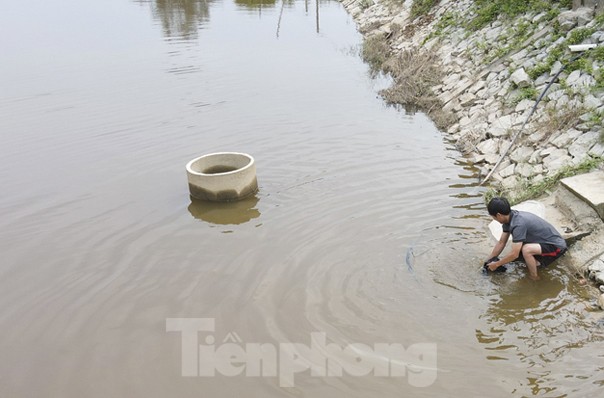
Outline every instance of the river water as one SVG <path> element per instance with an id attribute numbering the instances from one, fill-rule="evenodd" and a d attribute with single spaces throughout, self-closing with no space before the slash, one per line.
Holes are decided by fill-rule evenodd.
<path id="1" fill-rule="evenodd" d="M 523 268 L 487 278 L 478 269 L 493 243 L 486 234 L 487 221 L 475 173 L 424 115 L 386 106 L 376 93 L 389 82 L 383 77 L 373 78 L 358 55 L 361 39 L 352 20 L 337 1 L 165 0 L 24 0 L 7 2 L 0 18 L 0 108 L 1 158 L 0 238 L 0 397 L 245 397 L 546 396 L 596 396 L 604 393 L 604 354 L 601 315 L 591 310 L 590 295 L 574 281 L 563 260 L 545 272 L 538 283 L 527 280 Z M 189 198 L 184 165 L 192 158 L 219 150 L 251 153 L 257 161 L 259 193 L 244 201 L 221 206 L 195 202 Z M 360 364 L 390 364 L 386 375 L 357 373 L 337 355 L 312 345 L 322 338 Z M 259 373 L 253 371 L 253 348 L 261 344 L 280 358 L 268 356 Z M 200 318 L 207 319 L 193 351 L 184 331 Z M 289 386 L 286 372 L 288 355 L 301 368 Z M 406 355 L 398 356 L 377 347 L 401 345 Z M 313 350 L 290 356 L 293 342 Z M 213 365 L 215 376 L 182 376 L 190 371 L 202 375 Z M 209 360 L 210 351 L 223 353 Z M 406 365 L 407 374 L 394 374 Z"/>

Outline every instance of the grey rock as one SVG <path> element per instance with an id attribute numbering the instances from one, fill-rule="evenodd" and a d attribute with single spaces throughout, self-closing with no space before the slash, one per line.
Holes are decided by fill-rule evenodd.
<path id="1" fill-rule="evenodd" d="M 527 99 L 524 99 L 518 103 L 515 109 L 515 112 L 520 113 L 530 108 L 534 105 L 535 101 Z"/>
<path id="2" fill-rule="evenodd" d="M 529 164 L 536 165 L 540 163 L 542 158 L 542 157 L 538 151 L 535 151 L 531 156 L 529 159 Z"/>
<path id="3" fill-rule="evenodd" d="M 497 27 L 490 29 L 486 32 L 485 37 L 486 40 L 491 42 L 496 40 L 500 34 L 502 30 L 502 27 Z"/>
<path id="4" fill-rule="evenodd" d="M 571 161 L 570 164 L 574 166 L 576 166 L 580 164 L 589 158 L 589 155 L 586 153 L 581 153 L 576 156 L 573 156 Z"/>
<path id="5" fill-rule="evenodd" d="M 603 157 L 604 155 L 604 144 L 600 143 L 596 143 L 588 152 L 589 155 L 596 157 Z"/>
<path id="6" fill-rule="evenodd" d="M 500 156 L 494 153 L 492 154 L 486 154 L 485 157 L 485 161 L 490 164 L 494 164 L 493 165 L 498 161 Z"/>
<path id="7" fill-rule="evenodd" d="M 539 130 L 534 133 L 530 135 L 529 134 L 528 141 L 535 144 L 536 144 L 544 141 L 547 133 L 546 132 L 542 130 Z"/>
<path id="8" fill-rule="evenodd" d="M 528 161 L 533 153 L 535 152 L 533 148 L 524 146 L 516 149 L 510 154 L 510 159 L 517 163 L 523 163 Z"/>
<path id="9" fill-rule="evenodd" d="M 524 68 L 521 68 L 517 70 L 510 76 L 510 80 L 518 87 L 521 88 L 528 87 L 531 85 L 532 81 L 526 72 Z"/>
<path id="10" fill-rule="evenodd" d="M 601 259 L 597 259 L 591 263 L 588 267 L 588 271 L 591 272 L 604 272 L 604 261 L 601 260 Z"/>
<path id="11" fill-rule="evenodd" d="M 516 165 L 515 173 L 523 177 L 524 178 L 529 178 L 534 174 L 532 166 L 528 164 L 524 163 Z"/>
<path id="12" fill-rule="evenodd" d="M 568 96 L 568 95 L 565 94 L 561 96 L 561 97 L 557 99 L 556 103 L 556 107 L 560 109 L 562 109 L 570 106 L 570 100 Z"/>
<path id="13" fill-rule="evenodd" d="M 546 97 L 551 101 L 556 101 L 564 95 L 565 95 L 565 91 L 561 89 L 553 89 L 554 88 L 552 85 L 552 89 L 546 94 Z"/>
<path id="14" fill-rule="evenodd" d="M 499 175 L 503 178 L 506 178 L 511 176 L 514 175 L 515 165 L 513 164 L 511 164 L 506 167 L 502 169 L 499 171 Z"/>
<path id="15" fill-rule="evenodd" d="M 578 13 L 575 11 L 567 11 L 559 14 L 557 19 L 561 30 L 564 31 L 569 31 L 573 28 L 578 25 Z"/>
<path id="16" fill-rule="evenodd" d="M 543 164 L 546 169 L 550 172 L 554 172 L 567 165 L 571 162 L 572 158 L 568 155 L 568 151 L 564 149 L 555 149 L 547 156 L 543 160 Z"/>
<path id="17" fill-rule="evenodd" d="M 577 83 L 581 75 L 581 71 L 579 70 L 575 70 L 567 77 L 566 82 L 568 85 L 572 85 Z"/>
<path id="18" fill-rule="evenodd" d="M 558 148 L 566 148 L 575 140 L 582 135 L 582 132 L 574 129 L 571 129 L 566 132 L 561 134 L 551 142 Z"/>
<path id="19" fill-rule="evenodd" d="M 582 7 L 584 8 L 580 8 L 576 11 L 577 13 L 577 23 L 579 27 L 585 26 L 586 25 L 590 23 L 593 19 L 594 12 L 593 9 L 586 7 Z"/>
<path id="20" fill-rule="evenodd" d="M 489 139 L 485 141 L 484 141 L 477 145 L 477 149 L 483 154 L 487 155 L 489 154 L 493 154 L 498 152 L 499 145 L 497 141 L 493 139 Z"/>
<path id="21" fill-rule="evenodd" d="M 602 99 L 596 97 L 590 94 L 585 97 L 584 98 L 583 102 L 585 106 L 586 107 L 590 109 L 595 109 L 601 106 L 603 102 Z"/>
<path id="22" fill-rule="evenodd" d="M 470 93 L 474 94 L 478 92 L 478 91 L 482 89 L 486 86 L 486 82 L 484 80 L 480 80 L 472 86 L 469 90 Z"/>
<path id="23" fill-rule="evenodd" d="M 508 190 L 512 190 L 515 189 L 518 184 L 518 180 L 517 180 L 516 176 L 510 176 L 502 180 L 501 184 L 504 188 Z"/>
<path id="24" fill-rule="evenodd" d="M 555 61 L 550 71 L 550 75 L 554 76 L 556 74 L 563 68 L 563 64 L 559 61 Z"/>
<path id="25" fill-rule="evenodd" d="M 549 82 L 550 78 L 550 76 L 548 73 L 544 73 L 535 80 L 535 86 L 538 87 L 542 86 Z M 537 91 L 539 91 L 540 94 L 542 90 L 543 89 Z"/>
<path id="26" fill-rule="evenodd" d="M 459 102 L 462 107 L 466 107 L 471 105 L 477 100 L 476 96 L 470 93 L 465 93 L 459 97 Z"/>
<path id="27" fill-rule="evenodd" d="M 581 135 L 572 143 L 568 149 L 568 152 L 574 157 L 579 157 L 587 154 L 590 149 L 596 144 L 599 138 L 599 134 L 595 132 L 589 132 Z"/>

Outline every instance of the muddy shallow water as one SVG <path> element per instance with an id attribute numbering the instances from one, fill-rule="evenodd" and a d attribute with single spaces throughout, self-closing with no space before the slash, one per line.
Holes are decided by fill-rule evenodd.
<path id="1" fill-rule="evenodd" d="M 2 160 L 0 301 L 0 396 L 61 397 L 269 396 L 354 397 L 427 396 L 552 396 L 601 395 L 604 390 L 601 314 L 590 310 L 589 294 L 575 283 L 563 260 L 543 273 L 541 282 L 529 281 L 521 267 L 489 278 L 478 269 L 490 249 L 485 213 L 474 173 L 424 115 L 385 106 L 376 93 L 387 79 L 372 79 L 357 53 L 362 38 L 338 2 L 202 1 L 32 1 L 10 2 L 0 19 L 3 60 L 0 64 Z M 308 346 L 317 334 L 338 347 L 350 347 L 358 362 L 384 363 L 375 344 L 393 344 L 426 349 L 403 376 L 322 376 L 320 370 L 296 373 L 293 387 L 284 386 L 279 375 L 247 376 L 239 357 L 237 376 L 183 377 L 181 332 L 166 331 L 167 318 L 210 318 L 214 326 L 198 335 L 202 349 L 263 344 L 276 349 L 293 342 Z M 256 158 L 259 193 L 243 201 L 224 205 L 190 201 L 184 167 L 190 159 L 216 151 L 247 152 Z M 423 373 L 427 386 L 416 386 Z"/>

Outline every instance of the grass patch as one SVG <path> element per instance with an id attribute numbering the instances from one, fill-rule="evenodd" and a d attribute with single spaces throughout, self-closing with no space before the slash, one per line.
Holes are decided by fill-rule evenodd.
<path id="1" fill-rule="evenodd" d="M 521 89 L 520 90 L 520 95 L 515 98 L 514 97 L 513 105 L 516 105 L 520 102 L 526 99 L 532 100 L 536 100 L 538 95 L 538 92 L 536 88 L 532 87 L 526 87 Z"/>
<path id="2" fill-rule="evenodd" d="M 546 12 L 546 16 L 553 19 L 558 14 L 555 10 L 560 2 L 540 0 L 475 0 L 475 16 L 469 23 L 468 28 L 475 31 L 479 30 L 493 22 L 501 16 L 512 18 L 518 15 L 530 12 Z"/>
<path id="3" fill-rule="evenodd" d="M 441 1 L 439 0 L 414 0 L 412 5 L 410 14 L 413 19 L 426 14 L 437 4 Z"/>
<path id="4" fill-rule="evenodd" d="M 591 36 L 596 30 L 593 28 L 575 28 L 570 34 L 567 40 L 566 39 L 567 45 L 571 45 L 580 44 L 585 40 Z"/>
<path id="5" fill-rule="evenodd" d="M 604 164 L 604 158 L 600 157 L 590 158 L 575 166 L 565 166 L 553 175 L 546 177 L 541 181 L 537 182 L 527 181 L 518 189 L 514 192 L 506 191 L 500 188 L 491 188 L 486 191 L 484 195 L 485 203 L 488 203 L 493 197 L 504 196 L 508 199 L 511 205 L 517 204 L 524 201 L 537 198 L 552 190 L 561 179 L 588 172 Z"/>

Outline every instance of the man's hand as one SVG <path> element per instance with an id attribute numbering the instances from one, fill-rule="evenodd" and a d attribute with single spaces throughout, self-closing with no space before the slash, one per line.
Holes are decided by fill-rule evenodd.
<path id="1" fill-rule="evenodd" d="M 492 262 L 488 264 L 487 265 L 487 266 L 490 271 L 494 271 L 499 267 L 496 264 L 496 262 Z"/>
<path id="2" fill-rule="evenodd" d="M 496 266 L 497 262 L 501 261 L 500 260 L 499 257 L 496 256 L 491 258 L 486 261 L 485 262 L 483 266 L 485 270 L 485 271 L 498 272 L 504 272 L 507 270 L 506 267 L 502 266 L 503 265 Z"/>

